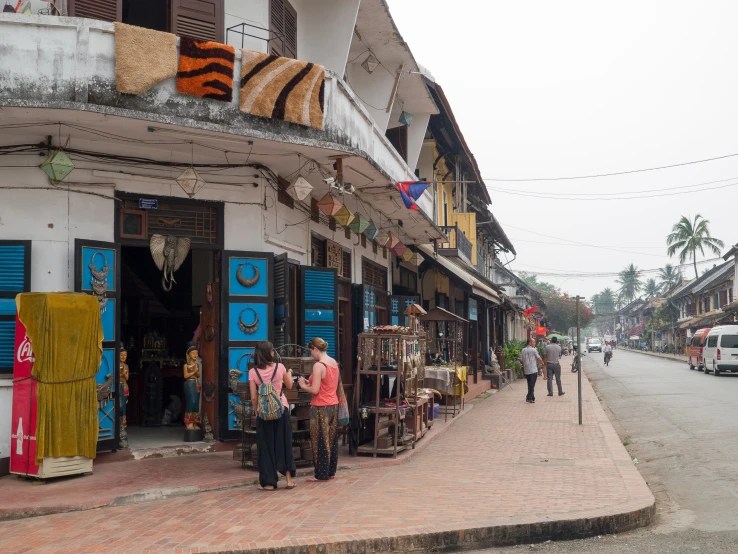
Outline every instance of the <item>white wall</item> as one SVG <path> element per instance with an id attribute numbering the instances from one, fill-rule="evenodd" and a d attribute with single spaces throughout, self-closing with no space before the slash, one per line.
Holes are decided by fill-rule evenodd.
<path id="1" fill-rule="evenodd" d="M 417 167 L 418 162 L 424 140 L 430 117 L 430 114 L 414 114 L 413 120 L 408 128 L 408 143 L 407 162 L 409 167 L 413 168 Z"/>
<path id="2" fill-rule="evenodd" d="M 225 29 L 241 23 L 245 23 L 269 30 L 269 9 L 268 0 L 225 0 Z M 242 36 L 235 32 L 226 33 L 226 43 L 237 48 L 242 48 L 263 52 L 268 52 L 268 44 L 265 39 L 270 38 L 269 32 L 252 27 L 245 26 L 236 30 L 261 38 L 243 37 L 243 47 L 242 44 Z"/>
<path id="3" fill-rule="evenodd" d="M 386 108 L 390 99 L 394 102 L 396 96 L 391 98 L 391 94 L 394 86 L 395 76 L 390 74 L 379 65 L 370 75 L 361 65 L 369 53 L 367 52 L 346 66 L 346 75 L 350 86 L 373 119 L 380 132 L 383 134 L 387 131 L 392 105 L 387 113 Z"/>
<path id="4" fill-rule="evenodd" d="M 347 60 L 359 7 L 360 0 L 290 0 L 298 15 L 298 58 L 322 65 L 342 76 Z"/>

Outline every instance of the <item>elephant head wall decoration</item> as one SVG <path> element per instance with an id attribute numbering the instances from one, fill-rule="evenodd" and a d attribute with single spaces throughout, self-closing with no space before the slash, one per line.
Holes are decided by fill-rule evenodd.
<path id="1" fill-rule="evenodd" d="M 162 279 L 162 287 L 167 292 L 171 291 L 173 284 L 175 283 L 174 274 L 182 265 L 189 252 L 191 244 L 191 239 L 184 237 L 178 237 L 171 235 L 166 236 L 155 234 L 150 238 L 150 250 L 154 261 L 158 269 L 163 272 Z"/>

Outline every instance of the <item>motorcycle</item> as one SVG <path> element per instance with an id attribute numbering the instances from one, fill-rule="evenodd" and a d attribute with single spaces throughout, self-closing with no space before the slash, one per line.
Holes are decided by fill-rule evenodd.
<path id="1" fill-rule="evenodd" d="M 604 361 L 607 367 L 608 365 L 609 367 L 609 361 L 610 361 L 612 357 L 612 353 L 610 352 L 605 352 L 604 357 Z"/>

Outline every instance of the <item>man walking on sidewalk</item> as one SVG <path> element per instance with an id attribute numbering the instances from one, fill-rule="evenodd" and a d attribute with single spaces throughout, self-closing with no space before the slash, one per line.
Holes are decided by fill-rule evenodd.
<path id="1" fill-rule="evenodd" d="M 565 394 L 562 389 L 561 380 L 561 366 L 560 364 L 561 348 L 558 344 L 558 340 L 557 337 L 552 337 L 551 341 L 552 342 L 545 347 L 546 372 L 548 396 L 553 396 L 553 378 L 555 375 L 558 391 L 558 395 L 561 396 Z"/>
<path id="2" fill-rule="evenodd" d="M 528 340 L 528 346 L 521 350 L 520 359 L 523 365 L 523 369 L 528 385 L 528 393 L 525 400 L 530 403 L 535 403 L 535 399 L 534 392 L 537 379 L 541 372 L 538 366 L 542 364 L 542 360 L 535 346 L 535 339 L 532 338 Z"/>

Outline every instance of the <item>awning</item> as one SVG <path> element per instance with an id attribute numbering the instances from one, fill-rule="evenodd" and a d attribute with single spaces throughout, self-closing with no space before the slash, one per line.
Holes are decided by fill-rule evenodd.
<path id="1" fill-rule="evenodd" d="M 687 329 L 696 325 L 696 323 L 700 321 L 703 318 L 699 317 L 694 317 L 684 322 L 679 325 L 679 329 Z"/>
<path id="2" fill-rule="evenodd" d="M 440 255 L 435 255 L 432 247 L 428 245 L 417 245 L 417 247 L 425 257 L 434 261 L 440 265 L 457 279 L 472 287 L 472 292 L 488 300 L 500 304 L 500 299 L 498 293 L 458 265 L 446 258 Z"/>

